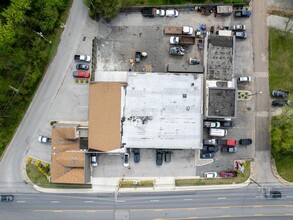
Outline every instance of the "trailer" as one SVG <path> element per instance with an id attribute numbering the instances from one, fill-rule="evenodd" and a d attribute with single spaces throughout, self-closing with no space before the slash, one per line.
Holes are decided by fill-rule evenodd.
<path id="1" fill-rule="evenodd" d="M 225 15 L 223 16 L 227 15 L 228 16 L 232 14 L 233 12 L 233 6 L 231 5 L 225 5 L 221 6 L 217 6 L 216 11 L 216 15 Z"/>
<path id="2" fill-rule="evenodd" d="M 195 36 L 181 35 L 179 38 L 179 44 L 186 45 L 194 45 L 195 43 Z"/>
<path id="3" fill-rule="evenodd" d="M 189 26 L 178 27 L 174 26 L 168 26 L 170 27 L 165 27 L 164 30 L 164 34 L 180 35 L 183 34 L 192 35 L 193 33 L 193 28 Z"/>
<path id="4" fill-rule="evenodd" d="M 202 74 L 204 73 L 204 69 L 202 65 L 192 65 L 176 64 L 168 64 L 167 71 L 167 72 L 178 73 L 189 73 Z"/>

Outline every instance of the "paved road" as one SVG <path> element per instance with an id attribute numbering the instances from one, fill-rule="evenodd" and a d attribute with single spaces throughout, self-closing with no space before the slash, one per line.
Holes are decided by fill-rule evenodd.
<path id="1" fill-rule="evenodd" d="M 283 195 L 282 199 L 267 199 L 263 197 L 262 190 L 254 185 L 242 189 L 234 190 L 206 191 L 194 191 L 187 194 L 178 193 L 146 195 L 118 195 L 116 200 L 114 196 L 100 195 L 65 195 L 43 194 L 15 194 L 15 200 L 11 203 L 3 203 L 0 207 L 0 219 L 28 219 L 32 220 L 37 219 L 53 219 L 57 220 L 62 219 L 101 219 L 105 220 L 110 219 L 135 219 L 167 219 L 206 218 L 214 219 L 223 218 L 232 218 L 236 219 L 247 217 L 261 219 L 267 219 L 267 217 L 273 217 L 277 219 L 282 216 L 286 217 L 293 216 L 293 192 L 291 188 L 279 188 Z"/>
<path id="2" fill-rule="evenodd" d="M 255 140 L 256 144 L 255 155 L 255 161 L 256 165 L 255 172 L 255 178 L 257 182 L 262 183 L 270 183 L 278 181 L 273 175 L 271 171 L 270 161 L 271 159 L 270 146 L 270 135 L 269 131 L 270 123 L 270 102 L 269 104 L 270 96 L 269 92 L 268 71 L 268 30 L 266 21 L 267 15 L 267 9 L 266 0 L 257 0 L 252 3 L 253 8 L 252 23 L 253 41 L 254 65 L 255 91 L 262 91 L 262 94 L 257 95 L 253 97 L 256 101 L 255 130 Z"/>
<path id="3" fill-rule="evenodd" d="M 26 153 L 30 149 L 30 145 L 32 138 L 36 134 L 42 120 L 46 115 L 54 101 L 60 87 L 66 74 L 66 71 L 71 61 L 68 57 L 73 57 L 79 45 L 82 34 L 80 31 L 84 26 L 87 18 L 88 9 L 82 5 L 82 1 L 73 1 L 71 12 L 66 25 L 56 56 L 49 67 L 41 84 L 14 137 L 8 147 L 0 163 L 0 191 L 2 190 L 14 192 L 21 191 L 32 191 L 32 189 L 23 183 L 22 167 L 23 159 Z M 76 28 L 77 25 L 80 28 Z"/>

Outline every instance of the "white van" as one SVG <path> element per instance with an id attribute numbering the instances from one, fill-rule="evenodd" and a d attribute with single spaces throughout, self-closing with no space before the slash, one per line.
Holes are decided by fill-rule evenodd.
<path id="1" fill-rule="evenodd" d="M 177 12 L 179 11 L 175 10 L 171 9 L 173 10 L 166 10 L 166 16 L 169 17 L 177 17 L 179 13 Z"/>
<path id="2" fill-rule="evenodd" d="M 227 135 L 227 130 L 223 129 L 214 128 L 210 128 L 209 133 L 210 137 L 211 136 L 223 137 Z"/>

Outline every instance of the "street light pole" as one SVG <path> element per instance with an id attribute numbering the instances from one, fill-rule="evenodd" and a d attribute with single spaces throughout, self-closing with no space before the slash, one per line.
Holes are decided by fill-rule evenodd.
<path id="1" fill-rule="evenodd" d="M 45 40 L 51 44 L 53 43 L 45 37 L 42 32 L 38 32 L 33 30 L 34 32 Z"/>
<path id="2" fill-rule="evenodd" d="M 262 91 L 258 91 L 258 92 L 251 94 L 247 95 L 249 96 L 258 95 L 258 94 L 262 94 Z"/>

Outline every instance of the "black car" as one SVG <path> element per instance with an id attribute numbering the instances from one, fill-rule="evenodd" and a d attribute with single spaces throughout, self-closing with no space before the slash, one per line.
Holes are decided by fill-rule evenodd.
<path id="1" fill-rule="evenodd" d="M 281 107 L 285 105 L 286 104 L 285 101 L 278 99 L 277 100 L 273 100 L 272 102 L 272 106 L 279 107 L 277 106 Z"/>
<path id="2" fill-rule="evenodd" d="M 163 150 L 159 149 L 157 150 L 156 151 L 156 164 L 158 165 L 162 165 L 163 161 Z"/>
<path id="3" fill-rule="evenodd" d="M 267 198 L 281 198 L 282 197 L 282 193 L 279 191 L 271 191 L 265 194 L 266 199 Z"/>
<path id="4" fill-rule="evenodd" d="M 221 147 L 221 152 L 236 153 L 238 151 L 237 147 L 230 147 L 226 146 L 228 147 Z"/>
<path id="5" fill-rule="evenodd" d="M 240 145 L 248 145 L 252 144 L 252 139 L 240 139 L 239 142 Z"/>
<path id="6" fill-rule="evenodd" d="M 171 160 L 171 152 L 169 151 L 165 151 L 165 162 L 170 162 Z"/>
<path id="7" fill-rule="evenodd" d="M 219 148 L 218 146 L 210 145 L 204 145 L 202 149 L 202 151 L 206 151 L 210 153 L 216 152 L 220 149 Z"/>
<path id="8" fill-rule="evenodd" d="M 213 158 L 215 155 L 215 153 L 201 153 L 200 156 L 201 159 L 206 159 Z"/>
<path id="9" fill-rule="evenodd" d="M 12 195 L 0 195 L 1 201 L 2 202 L 12 202 L 14 200 L 14 196 Z"/>
<path id="10" fill-rule="evenodd" d="M 235 122 L 231 121 L 223 121 L 221 122 L 220 123 L 221 127 L 234 127 L 235 126 Z"/>
<path id="11" fill-rule="evenodd" d="M 87 64 L 77 64 L 76 67 L 77 70 L 89 70 L 89 65 Z"/>
<path id="12" fill-rule="evenodd" d="M 135 148 L 133 149 L 134 157 L 134 162 L 136 163 L 140 162 L 140 149 L 139 148 Z"/>
<path id="13" fill-rule="evenodd" d="M 289 91 L 283 90 L 273 90 L 272 93 L 273 98 L 274 97 L 278 97 L 283 98 L 288 96 L 289 95 Z"/>
<path id="14" fill-rule="evenodd" d="M 136 63 L 140 63 L 141 59 L 141 52 L 136 52 L 135 55 L 135 61 Z"/>

